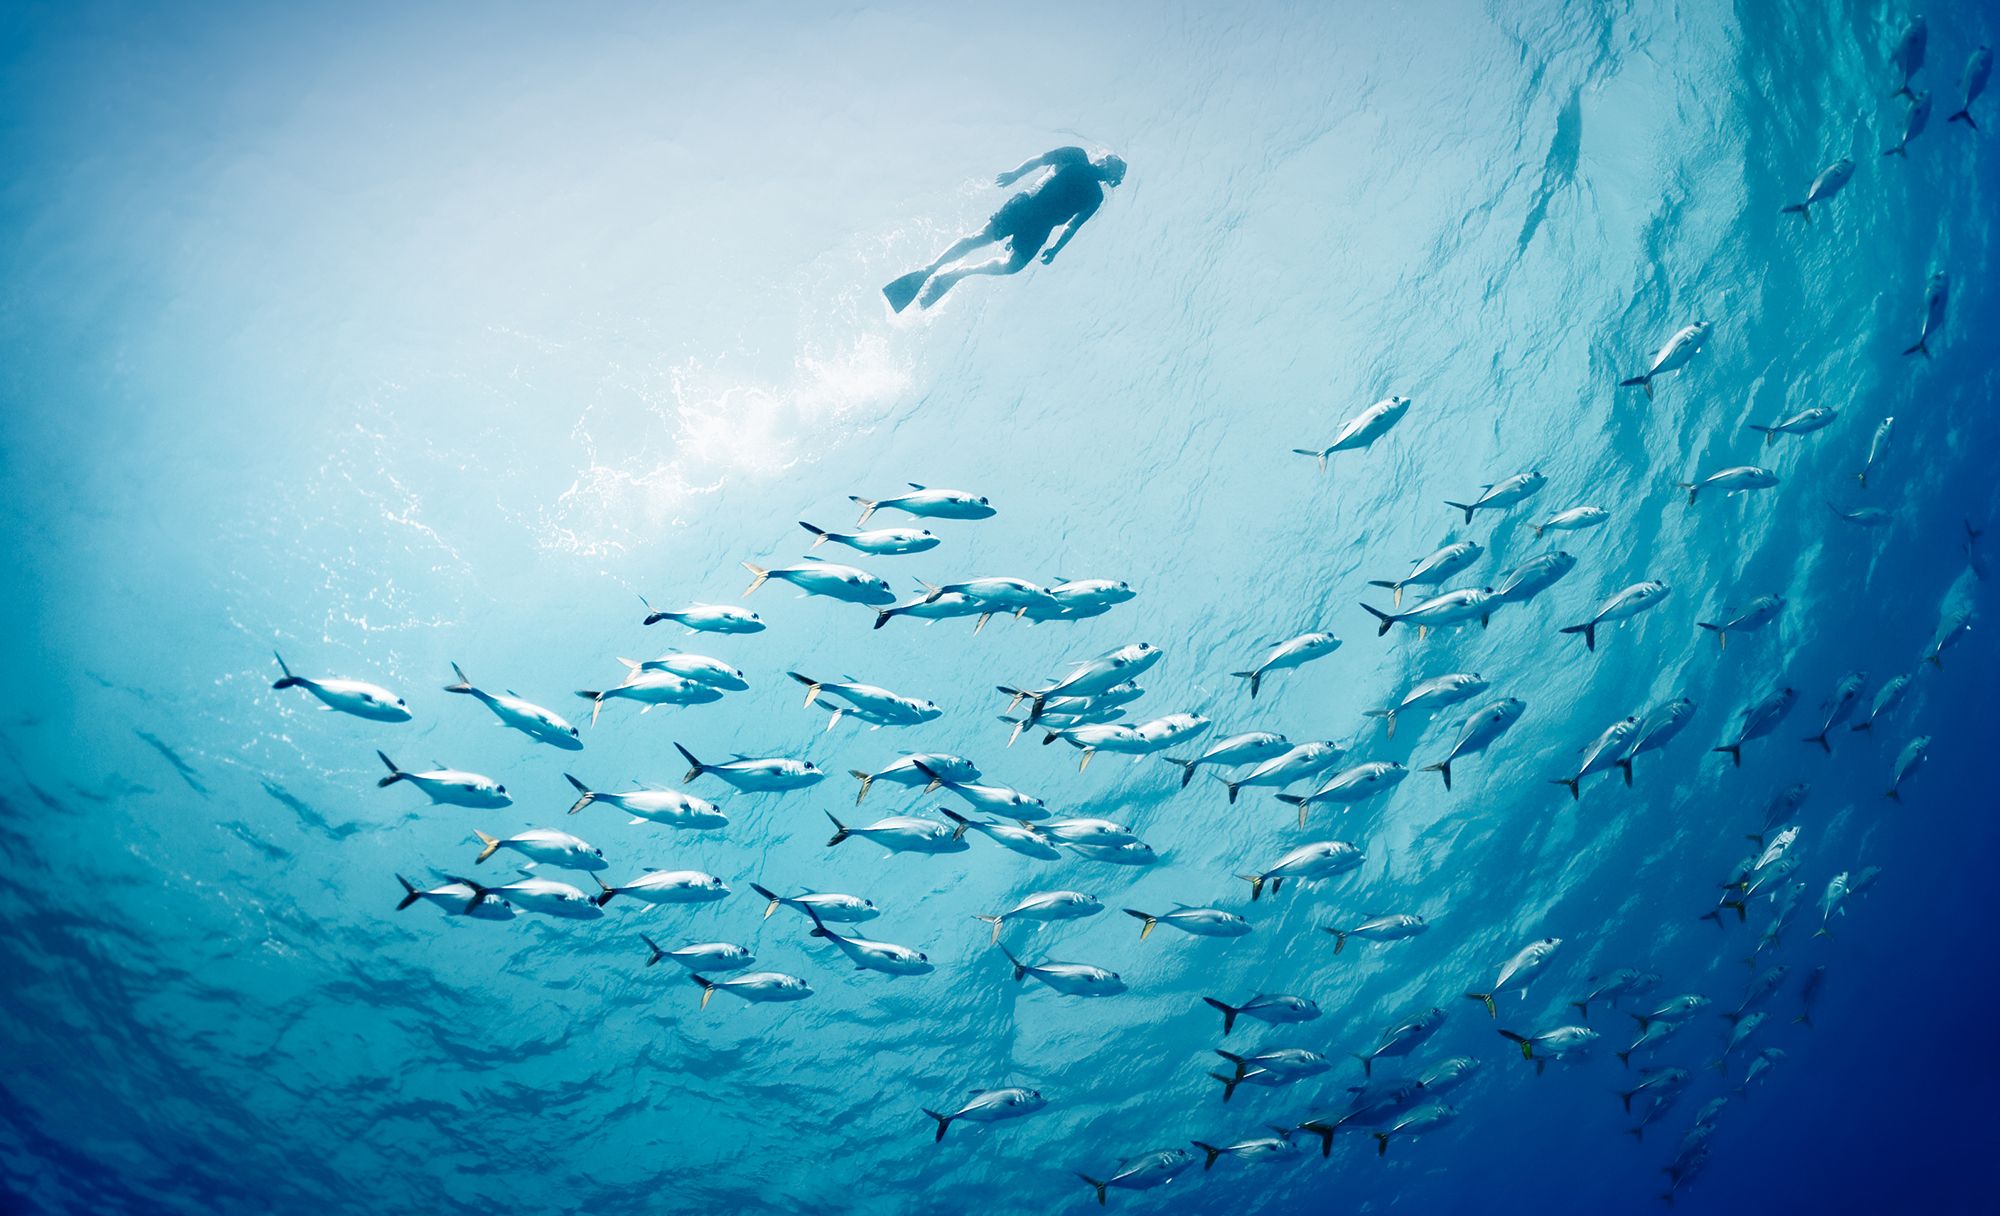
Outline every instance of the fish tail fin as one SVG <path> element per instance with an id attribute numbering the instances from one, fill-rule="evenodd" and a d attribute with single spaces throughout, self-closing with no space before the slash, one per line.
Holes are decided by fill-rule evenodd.
<path id="1" fill-rule="evenodd" d="M 1424 766 L 1418 771 L 1429 772 L 1437 772 L 1442 776 L 1447 792 L 1452 788 L 1451 773 L 1451 761 L 1447 760 Z"/>
<path id="2" fill-rule="evenodd" d="M 1224 1036 L 1228 1035 L 1233 1030 L 1233 1026 L 1240 1009 L 1229 1005 L 1215 998 L 1209 997 L 1203 997 L 1204 1002 L 1210 1006 L 1222 1012 L 1224 1017 Z"/>
<path id="3" fill-rule="evenodd" d="M 1895 789 L 1886 790 L 1884 796 L 1890 800 L 1899 803 L 1901 802 L 1899 791 Z"/>
<path id="4" fill-rule="evenodd" d="M 1740 924 L 1747 920 L 1746 902 L 1741 900 L 1724 901 L 1723 906 L 1732 908 L 1738 916 Z"/>
<path id="5" fill-rule="evenodd" d="M 649 956 L 645 966 L 651 967 L 659 963 L 665 956 L 665 951 L 649 936 L 641 934 L 641 939 L 649 949 Z"/>
<path id="6" fill-rule="evenodd" d="M 492 855 L 502 845 L 500 840 L 477 829 L 474 829 L 475 834 L 482 843 L 484 847 L 475 860 L 475 864 L 480 864 L 489 859 Z"/>
<path id="7" fill-rule="evenodd" d="M 1464 513 L 1466 525 L 1471 525 L 1474 516 L 1475 506 L 1471 504 L 1465 504 L 1446 500 L 1445 504 Z"/>
<path id="8" fill-rule="evenodd" d="M 1377 619 L 1377 629 L 1378 637 L 1386 634 L 1395 623 L 1396 619 L 1392 614 L 1384 612 L 1363 602 L 1360 606 Z"/>
<path id="9" fill-rule="evenodd" d="M 989 923 L 992 928 L 990 944 L 998 944 L 1000 931 L 1003 924 L 1002 916 L 974 914 L 974 919 Z"/>
<path id="10" fill-rule="evenodd" d="M 948 808 L 939 808 L 940 813 L 956 825 L 952 837 L 955 841 L 963 838 L 966 832 L 973 823 L 970 819 Z"/>
<path id="11" fill-rule="evenodd" d="M 885 626 L 897 613 L 896 609 L 892 607 L 877 610 L 875 619 L 872 628 L 878 630 Z"/>
<path id="12" fill-rule="evenodd" d="M 1964 122 L 1975 131 L 1979 129 L 1969 113 L 1969 109 L 1962 109 L 1947 116 L 1947 123 L 1956 122 Z"/>
<path id="13" fill-rule="evenodd" d="M 1813 736 L 1805 737 L 1801 741 L 1821 746 L 1829 756 L 1832 752 L 1827 730 Z"/>
<path id="14" fill-rule="evenodd" d="M 1623 1104 L 1623 1108 L 1626 1113 L 1630 1113 L 1631 1109 L 1631 1101 L 1637 1091 L 1621 1091 L 1619 1095 Z"/>
<path id="15" fill-rule="evenodd" d="M 1385 1158 L 1390 1138 L 1390 1133 L 1380 1131 L 1372 1133 L 1378 1142 L 1378 1156 Z"/>
<path id="16" fill-rule="evenodd" d="M 1731 757 L 1733 764 L 1737 767 L 1741 767 L 1741 744 L 1719 746 L 1710 750 L 1714 752 L 1727 754 Z"/>
<path id="17" fill-rule="evenodd" d="M 954 1116 L 940 1113 L 923 1107 L 923 1113 L 935 1120 L 937 1125 L 935 1130 L 934 1143 L 942 1141 Z"/>
<path id="18" fill-rule="evenodd" d="M 998 925 L 996 921 L 994 942 L 1012 966 L 1014 980 L 1018 983 L 1024 980 L 1029 970 L 1028 966 L 1016 957 L 1005 945 L 998 942 Z"/>
<path id="19" fill-rule="evenodd" d="M 393 761 L 388 758 L 384 752 L 378 750 L 377 754 L 389 771 L 389 775 L 378 780 L 378 787 L 386 787 L 406 778 L 407 774 L 400 770 Z"/>
<path id="20" fill-rule="evenodd" d="M 302 685 L 304 681 L 294 676 L 280 654 L 274 650 L 273 655 L 281 670 L 281 678 L 272 685 L 273 690 L 280 690 Z"/>
<path id="21" fill-rule="evenodd" d="M 1622 773 L 1624 783 L 1628 788 L 1632 786 L 1634 778 L 1633 769 L 1633 760 L 1629 757 L 1615 763 Z"/>
<path id="22" fill-rule="evenodd" d="M 490 888 L 462 876 L 452 875 L 449 880 L 469 888 L 472 893 L 463 907 L 459 910 L 459 915 L 470 915 L 491 893 Z"/>
<path id="23" fill-rule="evenodd" d="M 1532 1048 L 1533 1044 L 1530 1038 L 1508 1030 L 1502 1029 L 1497 1032 L 1503 1037 L 1519 1046 L 1524 1059 L 1534 1060 Z"/>
<path id="24" fill-rule="evenodd" d="M 1218 778 L 1226 786 L 1228 803 L 1233 806 L 1236 802 L 1241 788 L 1240 783 Z"/>
<path id="25" fill-rule="evenodd" d="M 1180 788 L 1185 789 L 1191 782 L 1196 771 L 1196 762 L 1185 760 L 1163 754 L 1158 758 L 1181 767 L 1181 777 Z"/>
<path id="26" fill-rule="evenodd" d="M 1239 671 L 1228 673 L 1234 678 L 1248 679 L 1251 699 L 1255 700 L 1258 694 L 1261 677 L 1261 671 Z"/>
<path id="27" fill-rule="evenodd" d="M 1144 941 L 1158 924 L 1158 918 L 1150 914 L 1135 909 L 1127 908 L 1122 910 L 1128 915 L 1144 921 L 1140 934 L 1140 940 Z"/>
<path id="28" fill-rule="evenodd" d="M 1695 504 L 1698 498 L 1700 487 L 1700 483 L 1691 483 L 1683 482 L 1676 484 L 1682 489 L 1686 490 L 1688 494 L 1688 503 L 1691 505 Z"/>
<path id="29" fill-rule="evenodd" d="M 1193 1145 L 1203 1151 L 1206 1155 L 1203 1168 L 1205 1172 L 1209 1170 L 1224 1150 L 1210 1144 L 1199 1141 L 1191 1141 Z"/>
<path id="30" fill-rule="evenodd" d="M 746 597 L 752 593 L 765 583 L 770 576 L 770 571 L 766 568 L 761 567 L 746 561 L 741 563 L 753 576 L 752 580 L 742 595 Z"/>
<path id="31" fill-rule="evenodd" d="M 1882 156 L 1900 156 L 1907 160 L 1907 154 L 1905 146 L 1900 144 L 1894 147 L 1886 149 L 1882 152 Z"/>
<path id="32" fill-rule="evenodd" d="M 578 793 L 578 797 L 567 813 L 575 814 L 597 799 L 597 794 L 572 775 L 564 772 L 564 777 Z"/>
<path id="33" fill-rule="evenodd" d="M 1576 1001 L 1570 1002 L 1571 1006 L 1578 1009 L 1580 1019 L 1587 1021 L 1589 1004 L 1587 1000 Z"/>
<path id="34" fill-rule="evenodd" d="M 814 704 L 821 686 L 819 682 L 797 672 L 788 671 L 787 675 L 806 687 L 807 693 L 804 703 L 804 707 L 809 708 Z"/>
<path id="35" fill-rule="evenodd" d="M 938 773 L 921 762 L 913 760 L 912 763 L 918 772 L 927 779 L 927 783 L 924 787 L 922 793 L 927 795 L 938 788 L 943 784 L 943 779 Z"/>
<path id="36" fill-rule="evenodd" d="M 1334 953 L 1339 954 L 1344 948 L 1348 935 L 1347 931 L 1326 926 L 1325 931 L 1334 936 L 1336 942 Z"/>
<path id="37" fill-rule="evenodd" d="M 806 521 L 800 520 L 798 525 L 816 537 L 808 549 L 815 549 L 828 540 L 832 534 L 826 530 L 820 528 Z"/>
<path id="38" fill-rule="evenodd" d="M 1799 214 L 1805 222 L 1810 222 L 1810 214 L 1809 207 L 1805 204 L 1793 204 L 1781 208 L 1781 214 Z"/>
<path id="39" fill-rule="evenodd" d="M 768 901 L 766 909 L 763 915 L 763 919 L 768 919 L 782 903 L 782 897 L 765 887 L 753 881 L 749 886 L 759 895 Z"/>
<path id="40" fill-rule="evenodd" d="M 1653 393 L 1650 375 L 1642 375 L 1621 380 L 1618 387 L 1639 387 L 1643 389 L 1648 399 L 1652 399 Z"/>
<path id="41" fill-rule="evenodd" d="M 580 697 L 591 701 L 593 705 L 591 723 L 594 727 L 597 723 L 600 715 L 604 697 L 604 692 L 600 690 L 576 690 L 576 695 Z"/>
<path id="42" fill-rule="evenodd" d="M 858 779 L 860 785 L 856 800 L 857 806 L 865 799 L 866 795 L 874 780 L 873 775 L 859 770 L 850 770 L 850 775 Z"/>
<path id="43" fill-rule="evenodd" d="M 1642 1126 L 1633 1128 L 1625 1129 L 1626 1133 L 1634 1137 L 1636 1141 L 1643 1143 L 1643 1136 L 1644 1130 Z M 1626 1109 L 1628 1113 L 1630 1108 L 1628 1103 Z"/>
<path id="44" fill-rule="evenodd" d="M 1559 778 L 1550 780 L 1550 783 L 1565 786 L 1571 794 L 1573 801 L 1580 801 L 1580 778 L 1568 779 Z"/>
<path id="45" fill-rule="evenodd" d="M 451 693 L 470 694 L 475 690 L 469 679 L 458 664 L 454 660 L 450 665 L 457 680 L 452 684 L 445 686 L 443 690 Z"/>
<path id="46" fill-rule="evenodd" d="M 1905 356 L 1920 353 L 1928 360 L 1932 353 L 1928 350 L 1927 337 L 1920 338 L 1918 343 L 1906 349 L 1902 352 Z M 1865 473 L 1862 483 L 1865 488 Z"/>
<path id="47" fill-rule="evenodd" d="M 849 500 L 859 505 L 862 509 L 855 526 L 859 527 L 866 524 L 879 505 L 877 501 L 864 498 L 858 496 L 850 495 Z"/>
<path id="48" fill-rule="evenodd" d="M 1335 1130 L 1335 1126 L 1312 1120 L 1309 1120 L 1299 1125 L 1299 1129 L 1310 1131 L 1319 1136 L 1321 1141 L 1323 1158 L 1330 1156 L 1330 1149 Z"/>
<path id="49" fill-rule="evenodd" d="M 1093 1188 L 1098 1205 L 1103 1207 L 1106 1203 L 1106 1183 L 1093 1178 L 1088 1175 L 1077 1172 L 1077 1177 Z"/>
<path id="50" fill-rule="evenodd" d="M 1620 1061 L 1621 1065 L 1629 1069 L 1630 1065 L 1630 1057 L 1632 1053 L 1631 1049 L 1614 1052 L 1614 1054 Z"/>
<path id="51" fill-rule="evenodd" d="M 689 750 L 675 741 L 675 748 L 691 766 L 683 778 L 683 782 L 690 782 L 701 776 L 708 769 Z"/>
<path id="52" fill-rule="evenodd" d="M 1224 1087 L 1222 1102 L 1226 1103 L 1230 1101 L 1236 1089 L 1241 1082 L 1242 1073 L 1239 1069 L 1237 1076 L 1233 1077 L 1225 1075 L 1219 1072 L 1210 1071 L 1207 1075 L 1223 1083 Z"/>
<path id="53" fill-rule="evenodd" d="M 1245 874 L 1237 876 L 1251 885 L 1252 901 L 1256 902 L 1261 896 L 1266 880 L 1263 875 L 1252 875 Z"/>
<path id="54" fill-rule="evenodd" d="M 1359 1053 L 1349 1053 L 1356 1059 L 1361 1062 L 1364 1069 L 1364 1076 L 1372 1078 L 1372 1056 Z"/>
<path id="55" fill-rule="evenodd" d="M 828 847 L 836 846 L 840 844 L 852 834 L 850 829 L 829 812 L 824 812 L 835 827 L 835 832 L 828 842 Z"/>
<path id="56" fill-rule="evenodd" d="M 398 911 L 406 909 L 422 897 L 422 892 L 407 879 L 398 873 L 397 878 L 406 893 L 399 902 L 397 906 Z"/>
<path id="57" fill-rule="evenodd" d="M 697 973 L 691 973 L 689 978 L 703 989 L 699 1007 L 705 1010 L 718 984 Z"/>
<path id="58" fill-rule="evenodd" d="M 1561 627 L 1559 632 L 1565 634 L 1581 634 L 1586 642 L 1587 651 L 1594 652 L 1595 646 L 1595 622 L 1588 622 L 1583 624 Z"/>
<path id="59" fill-rule="evenodd" d="M 592 872 L 592 878 L 600 889 L 600 895 L 593 897 L 593 902 L 600 908 L 604 907 L 618 893 L 618 889 L 605 884 L 601 877 Z"/>
<path id="60" fill-rule="evenodd" d="M 1477 993 L 1469 992 L 1465 994 L 1466 999 L 1476 1000 L 1483 1003 L 1490 1017 L 1497 1018 L 1497 1009 L 1492 993 Z"/>

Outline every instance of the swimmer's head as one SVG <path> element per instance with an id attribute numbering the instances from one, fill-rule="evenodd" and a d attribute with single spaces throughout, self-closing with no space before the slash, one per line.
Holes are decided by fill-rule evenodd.
<path id="1" fill-rule="evenodd" d="M 1105 153 L 1093 159 L 1093 165 L 1099 169 L 1101 177 L 1107 185 L 1115 187 L 1121 183 L 1125 176 L 1127 168 L 1126 162 L 1115 154 Z"/>

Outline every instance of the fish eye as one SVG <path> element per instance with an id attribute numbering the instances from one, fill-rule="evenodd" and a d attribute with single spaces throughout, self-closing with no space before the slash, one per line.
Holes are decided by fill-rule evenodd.
<path id="1" fill-rule="evenodd" d="M 497 792 L 501 794 L 506 794 L 506 787 L 503 785 L 499 785 L 497 788 Z"/>
<path id="2" fill-rule="evenodd" d="M 577 737 L 579 734 L 578 728 L 571 727 L 569 732 L 572 737 Z"/>
<path id="3" fill-rule="evenodd" d="M 927 962 L 928 958 L 927 954 L 919 951 L 918 957 L 920 961 Z"/>
<path id="4" fill-rule="evenodd" d="M 982 496 L 978 499 L 981 505 L 989 505 L 989 501 L 986 496 Z"/>

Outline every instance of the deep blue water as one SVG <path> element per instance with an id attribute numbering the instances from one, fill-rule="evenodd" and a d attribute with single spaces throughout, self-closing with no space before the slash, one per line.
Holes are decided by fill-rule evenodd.
<path id="1" fill-rule="evenodd" d="M 1223 1162 L 1110 1204 L 1142 1211 L 1648 1211 L 1696 1110 L 1743 1079 L 1709 1070 L 1728 1026 L 1705 1010 L 1654 1058 L 1699 1075 L 1643 1144 L 1621 1134 L 1619 1042 L 1539 1077 L 1494 1030 L 1559 1026 L 1594 973 L 1635 966 L 1733 1008 L 1771 906 L 1703 923 L 1770 794 L 1802 780 L 1798 921 L 1760 961 L 1792 968 L 1751 1046 L 1787 1054 L 1718 1118 L 1705 1170 L 1676 1199 L 1691 1211 L 1991 1211 L 1994 806 L 1987 779 L 1996 655 L 1960 521 L 1995 522 L 1995 98 L 1950 125 L 1965 56 L 1996 33 L 1986 5 L 1927 5 L 1932 124 L 1894 159 L 1896 6 L 1703 4 L 1011 8 L 999 21 L 928 7 L 711 9 L 17 5 L 0 18 L 0 506 L 8 558 L 0 891 L 0 1184 L 11 1210 L 43 1212 L 1082 1210 L 1118 1158 L 1199 1139 L 1223 1144 L 1336 1107 L 1383 1028 L 1434 1004 L 1449 1017 L 1401 1073 L 1462 1053 L 1482 1060 L 1453 1124 L 1377 1156 L 1360 1133 L 1274 1166 Z M 1311 826 L 1254 788 L 1236 804 L 1163 764 L 1008 741 L 996 691 L 1139 639 L 1165 648 L 1128 720 L 1196 709 L 1222 734 L 1264 727 L 1417 766 L 1449 746 L 1455 716 L 1387 738 L 1363 713 L 1423 675 L 1475 669 L 1528 710 L 1490 753 Z M 640 603 L 737 602 L 747 575 L 907 480 L 988 494 L 995 519 L 939 523 L 932 553 L 856 560 L 898 589 L 977 575 L 1129 579 L 1138 597 L 1084 622 L 893 622 L 774 583 L 749 597 L 767 632 L 709 639 L 640 624 Z M 885 858 L 827 825 L 951 803 L 881 786 L 857 809 L 849 777 L 908 750 L 956 751 L 1061 810 L 1129 823 L 1162 857 L 1145 870 L 1000 852 Z M 1065 142 L 1117 150 L 1132 174 L 1053 266 L 960 286 L 939 309 L 890 318 L 877 290 L 992 210 L 994 172 Z M 651 868 L 703 868 L 732 885 L 720 904 L 492 923 L 398 903 L 397 873 L 433 882 L 473 866 L 475 839 L 541 825 L 584 835 L 620 882 Z M 1610 508 L 1608 526 L 1559 538 L 1576 571 L 1486 628 L 1377 638 L 1359 602 L 1449 538 L 1482 543 L 1474 587 L 1541 550 L 1533 523 L 1582 502 Z M 742 666 L 751 690 L 685 710 L 609 706 L 576 755 L 530 742 L 443 688 L 452 662 L 585 724 L 583 689 L 676 645 Z M 835 775 L 811 791 L 749 796 L 697 781 L 732 817 L 721 833 L 680 833 L 571 803 L 565 770 L 606 788 L 680 782 L 676 740 L 697 753 L 804 756 Z M 1219 1019 L 1201 996 L 1310 995 L 1325 1013 L 1300 1027 L 1239 1026 L 1226 1042 L 1312 1047 L 1336 1062 L 1324 1077 L 1219 1102 Z M 1056 886 L 1098 894 L 1104 915 L 1005 937 L 1017 952 L 1116 969 L 1131 991 L 1099 1002 L 1016 985 L 975 915 Z M 884 910 L 863 933 L 927 950 L 935 975 L 859 974 L 748 886 L 865 894 Z M 639 936 L 739 942 L 816 990 L 802 1004 L 748 1006 L 646 962 Z M 1596 776 L 1575 805 L 1550 781 L 1604 725 L 1684 692 L 1698 713 L 1628 790 Z M 873 731 L 805 709 L 786 670 L 862 678 L 945 706 L 930 726 Z M 1831 759 L 1798 740 L 1840 674 L 1913 675 L 1906 704 L 1872 735 L 1837 730 Z M 410 768 L 443 761 L 505 780 L 515 804 L 476 812 L 377 787 L 379 747 Z M 275 648 L 302 674 L 373 679 L 408 698 L 413 722 L 372 724 L 273 689 Z M 1251 902 L 1236 873 L 1322 837 L 1366 847 L 1360 871 Z M 922 1108 L 1007 1083 L 1043 1090 L 1046 1111 L 933 1142 Z M 1294 454 L 1391 392 L 1417 403 L 1390 436 L 1321 477 Z M 1586 652 L 1557 629 L 1642 577 L 1672 583 L 1669 601 Z M 1120 909 L 1182 901 L 1247 914 L 1247 938 L 1140 937 Z M 1234 672 L 1271 640 L 1321 627 L 1345 645 L 1250 700 Z M 1495 1020 L 1464 998 L 1525 942 L 1565 938 L 1552 968 Z M 1743 705 L 1787 683 L 1800 705 L 1737 769 L 1712 752 Z M 1706 350 L 1647 398 L 1612 386 L 1691 320 L 1713 324 Z M 1528 468 L 1549 478 L 1528 504 L 1465 524 L 1441 502 Z M 1333 951 L 1320 927 L 1393 910 L 1432 918 L 1421 938 Z M 1676 482 L 1752 461 L 1780 473 L 1776 490 L 1688 505 Z M 1765 593 L 1788 599 L 1776 624 L 1720 648 L 1695 625 Z M 1808 225 L 1779 212 L 1840 155 L 1860 168 Z M 1934 360 L 1908 357 L 1933 269 L 1954 285 Z M 1871 865 L 1880 882 L 1815 939 L 1825 882 Z M 1764 448 L 1745 426 L 1824 404 L 1835 424 Z M 1897 751 L 1920 733 L 1935 741 L 1899 805 L 1882 798 Z M 1939 669 L 1922 661 L 1943 618 L 1976 614 Z M 1886 415 L 1896 444 L 1863 491 L 1852 478 Z M 1827 967 L 1813 1028 L 1793 1024 L 1803 975 Z M 1873 530 L 1834 519 L 1826 503 L 1891 511 Z M 1636 1028 L 1593 1008 L 1607 1041 Z"/>

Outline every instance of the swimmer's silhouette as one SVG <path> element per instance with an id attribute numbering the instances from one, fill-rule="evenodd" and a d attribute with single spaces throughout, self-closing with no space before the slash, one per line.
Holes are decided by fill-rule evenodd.
<path id="1" fill-rule="evenodd" d="M 1047 265 L 1103 203 L 1104 187 L 1117 187 L 1125 177 L 1126 163 L 1109 152 L 1093 159 L 1083 149 L 1071 146 L 1054 149 L 996 177 L 996 184 L 1004 187 L 1044 168 L 1051 171 L 1031 189 L 1011 196 L 981 231 L 962 237 L 928 266 L 900 277 L 884 287 L 884 294 L 894 311 L 900 312 L 915 299 L 927 309 L 965 276 L 1012 274 L 1024 269 L 1038 251 Z M 975 264 L 941 269 L 983 246 L 1002 242 L 1008 243 L 1008 254 Z M 1064 230 L 1052 246 L 1042 248 L 1059 225 Z"/>

